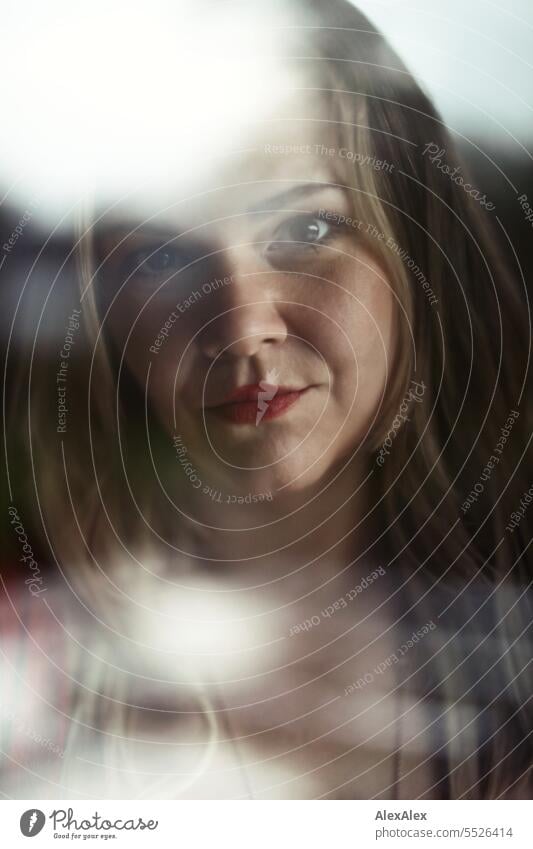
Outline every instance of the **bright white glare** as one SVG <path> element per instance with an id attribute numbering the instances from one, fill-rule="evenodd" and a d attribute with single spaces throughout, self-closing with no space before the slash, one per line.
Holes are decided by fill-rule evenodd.
<path id="1" fill-rule="evenodd" d="M 218 583 L 204 581 L 201 589 L 189 590 L 184 588 L 150 596 L 146 607 L 134 609 L 134 636 L 138 643 L 138 661 L 143 662 L 143 645 L 148 651 L 146 656 L 153 672 L 178 678 L 182 682 L 194 683 L 237 678 L 256 673 L 265 657 L 271 659 L 278 656 L 272 645 L 272 637 L 260 601 L 252 602 L 248 594 L 216 591 Z"/>
<path id="2" fill-rule="evenodd" d="M 289 1 L 267 0 L 263 2 L 196 0 L 76 0 L 27 0 L 22 4 L 1 2 L 2 19 L 0 70 L 3 82 L 0 130 L 0 189 L 21 204 L 40 199 L 34 214 L 56 219 L 89 190 L 103 206 L 146 183 L 157 193 L 158 183 L 168 190 L 171 180 L 183 191 L 198 178 L 209 181 L 218 161 L 247 145 L 254 123 L 273 116 L 297 84 L 294 67 L 288 68 L 280 57 L 288 55 L 286 40 L 295 37 L 279 28 L 291 25 Z M 533 64 L 530 60 L 533 20 L 531 0 L 507 0 L 506 4 L 455 0 L 356 0 L 355 4 L 378 25 L 435 101 L 446 121 L 471 138 L 517 147 L 514 138 L 528 146 L 533 130 Z"/>
<path id="3" fill-rule="evenodd" d="M 94 192 L 100 203 L 112 202 L 147 181 L 153 187 L 176 179 L 180 186 L 198 176 L 208 176 L 215 160 L 244 145 L 250 123 L 270 114 L 293 81 L 274 54 L 281 35 L 272 31 L 275 21 L 267 3 L 247 9 L 245 2 L 211 3 L 158 0 L 141 3 L 72 2 L 57 0 L 40 5 L 38 0 L 31 0 L 22 7 L 12 4 L 5 10 L 0 69 L 4 84 L 0 136 L 0 170 L 3 187 L 25 201 L 38 196 L 40 214 L 61 213 L 88 191 Z"/>

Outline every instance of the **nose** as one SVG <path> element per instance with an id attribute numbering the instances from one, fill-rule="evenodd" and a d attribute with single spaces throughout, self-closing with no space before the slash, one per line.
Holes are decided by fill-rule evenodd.
<path id="1" fill-rule="evenodd" d="M 229 282 L 216 292 L 216 306 L 211 317 L 200 336 L 200 346 L 203 352 L 209 359 L 247 357 L 252 357 L 258 354 L 267 346 L 280 345 L 287 339 L 288 329 L 283 314 L 283 303 L 279 298 L 279 290 L 273 286 L 273 277 L 272 272 L 251 271 L 249 262 L 246 271 L 242 268 L 242 263 L 235 260 L 230 265 Z"/>

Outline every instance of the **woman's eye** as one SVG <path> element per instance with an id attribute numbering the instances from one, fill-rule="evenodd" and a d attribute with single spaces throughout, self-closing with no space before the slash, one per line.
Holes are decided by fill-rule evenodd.
<path id="1" fill-rule="evenodd" d="M 175 271 L 182 267 L 186 262 L 179 252 L 174 248 L 167 246 L 163 246 L 158 248 L 151 247 L 135 251 L 125 260 L 125 268 L 128 273 L 134 275 L 153 276 L 167 272 Z"/>
<path id="2" fill-rule="evenodd" d="M 275 239 L 269 246 L 268 250 L 281 250 L 289 248 L 292 245 L 296 248 L 304 246 L 307 244 L 311 245 L 323 242 L 331 234 L 331 227 L 327 222 L 320 218 L 313 216 L 306 215 L 296 217 L 282 224 L 275 233 Z"/>

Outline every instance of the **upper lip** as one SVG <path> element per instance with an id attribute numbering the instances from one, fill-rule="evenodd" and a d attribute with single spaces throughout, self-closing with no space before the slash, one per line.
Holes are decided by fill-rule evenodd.
<path id="1" fill-rule="evenodd" d="M 296 392 L 300 392 L 309 387 L 300 387 L 278 385 L 264 380 L 259 384 L 251 384 L 238 387 L 229 393 L 224 399 L 213 404 L 205 405 L 209 407 L 215 407 L 250 401 L 257 402 L 267 386 L 272 386 L 276 387 L 276 395 L 281 395 Z"/>

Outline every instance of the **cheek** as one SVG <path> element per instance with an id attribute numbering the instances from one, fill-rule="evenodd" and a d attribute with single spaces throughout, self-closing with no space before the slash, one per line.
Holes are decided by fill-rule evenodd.
<path id="1" fill-rule="evenodd" d="M 112 306 L 106 318 L 106 328 L 115 348 L 124 358 L 132 373 L 138 377 L 146 375 L 147 369 L 150 363 L 153 372 L 168 371 L 170 365 L 174 371 L 191 335 L 190 331 L 185 332 L 184 323 L 170 320 L 175 299 L 156 297 L 151 300 L 146 293 L 132 291 L 119 296 Z"/>
<path id="2" fill-rule="evenodd" d="M 348 325 L 345 330 L 355 351 L 359 367 L 366 373 L 384 373 L 390 369 L 393 337 L 393 302 L 390 292 L 384 283 L 373 275 L 368 276 L 374 278 L 367 281 L 362 286 L 358 302 L 353 302 L 350 310 L 346 310 L 347 321 Z"/>
<path id="3" fill-rule="evenodd" d="M 351 261 L 340 264 L 335 270 L 335 276 L 331 273 L 329 278 L 337 284 L 329 284 L 322 301 L 315 325 L 313 341 L 324 354 L 331 370 L 345 382 L 364 384 L 370 381 L 383 380 L 390 369 L 394 335 L 394 300 L 388 281 L 378 269 L 371 266 L 367 259 L 364 264 Z"/>

